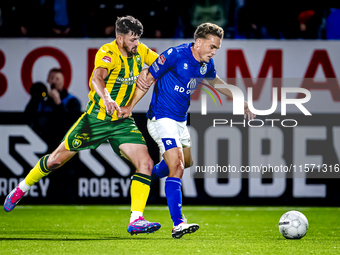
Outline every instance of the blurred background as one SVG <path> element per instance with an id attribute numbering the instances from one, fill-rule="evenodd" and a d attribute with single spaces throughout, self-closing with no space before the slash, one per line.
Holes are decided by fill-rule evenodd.
<path id="1" fill-rule="evenodd" d="M 191 38 L 196 27 L 200 24 L 209 21 L 221 26 L 225 31 L 225 38 L 236 39 L 340 39 L 340 33 L 338 27 L 340 2 L 333 0 L 318 1 L 298 0 L 277 1 L 263 0 L 207 0 L 185 1 L 150 0 L 145 2 L 135 1 L 130 2 L 122 1 L 90 1 L 85 4 L 78 0 L 14 0 L 0 2 L 0 37 L 34 37 L 101 38 L 114 37 L 114 25 L 117 16 L 131 15 L 137 18 L 144 24 L 145 29 L 144 38 Z"/>
<path id="2" fill-rule="evenodd" d="M 62 0 L 13 0 L 0 2 L 0 198 L 5 199 L 6 195 L 24 178 L 40 157 L 54 150 L 69 128 L 85 109 L 88 99 L 88 81 L 93 69 L 95 53 L 102 45 L 114 40 L 116 18 L 131 14 L 142 22 L 145 31 L 140 41 L 159 54 L 170 47 L 190 42 L 197 26 L 205 22 L 215 23 L 224 29 L 225 35 L 222 45 L 214 59 L 218 75 L 229 83 L 237 85 L 247 96 L 248 88 L 253 88 L 253 102 L 256 109 L 269 109 L 272 102 L 272 88 L 277 88 L 279 93 L 277 110 L 270 116 L 258 116 L 259 119 L 295 119 L 299 124 L 293 128 L 285 127 L 278 122 L 272 127 L 268 121 L 261 129 L 241 125 L 220 127 L 211 131 L 212 122 L 200 116 L 201 98 L 201 89 L 193 94 L 189 120 L 193 145 L 194 167 L 186 171 L 183 181 L 184 204 L 251 205 L 307 205 L 340 206 L 340 192 L 338 187 L 340 152 L 340 34 L 340 2 L 327 0 L 319 1 L 295 0 L 239 0 L 165 1 L 161 0 L 139 1 L 94 1 Z M 108 144 L 103 144 L 97 150 L 81 152 L 65 165 L 39 182 L 28 194 L 25 204 L 130 204 L 129 192 L 130 178 L 135 170 L 133 166 L 116 156 Z M 333 175 L 313 176 L 309 173 L 289 174 L 276 173 L 264 175 L 206 175 L 195 174 L 195 166 L 216 165 L 254 166 L 260 164 L 305 166 L 309 170 L 315 165 L 314 171 L 324 168 Z M 285 117 L 280 110 L 282 87 L 296 87 L 308 89 L 311 93 L 311 99 L 305 106 L 313 116 L 305 116 L 297 107 L 289 106 Z M 149 152 L 156 164 L 160 159 L 158 149 L 146 130 L 146 113 L 151 97 L 151 90 L 134 109 L 134 117 L 148 144 Z M 232 114 L 232 102 L 222 98 L 223 106 L 218 107 L 208 97 L 208 112 L 216 118 L 239 121 L 243 119 Z M 153 178 L 149 204 L 166 204 L 164 192 L 164 180 Z M 70 100 L 62 107 L 58 107 L 57 100 Z M 292 93 L 291 98 L 302 98 L 302 94 Z M 62 74 L 55 70 L 56 77 L 51 74 L 51 69 L 60 69 Z M 59 85 L 62 89 L 56 92 Z"/>

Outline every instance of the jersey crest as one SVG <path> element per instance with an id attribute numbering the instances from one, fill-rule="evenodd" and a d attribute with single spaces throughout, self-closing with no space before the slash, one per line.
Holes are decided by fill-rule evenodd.
<path id="1" fill-rule="evenodd" d="M 201 66 L 200 70 L 200 74 L 202 75 L 206 74 L 207 70 L 207 65 L 205 63 Z"/>

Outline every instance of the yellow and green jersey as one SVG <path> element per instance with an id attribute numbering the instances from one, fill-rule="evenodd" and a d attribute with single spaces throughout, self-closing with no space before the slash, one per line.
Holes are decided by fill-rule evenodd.
<path id="1" fill-rule="evenodd" d="M 87 113 L 101 120 L 114 121 L 118 119 L 116 110 L 112 116 L 107 115 L 103 101 L 93 88 L 92 79 L 95 69 L 99 67 L 106 68 L 108 71 L 108 75 L 105 79 L 106 87 L 112 98 L 120 107 L 127 105 L 131 99 L 136 87 L 136 81 L 139 74 L 142 69 L 144 63 L 149 66 L 157 59 L 158 54 L 149 49 L 145 44 L 139 43 L 136 54 L 131 57 L 126 57 L 122 55 L 117 46 L 116 39 L 113 42 L 103 45 L 96 54 L 95 61 L 95 66 L 89 81 L 90 91 L 88 96 L 90 100 L 87 105 L 86 110 Z"/>

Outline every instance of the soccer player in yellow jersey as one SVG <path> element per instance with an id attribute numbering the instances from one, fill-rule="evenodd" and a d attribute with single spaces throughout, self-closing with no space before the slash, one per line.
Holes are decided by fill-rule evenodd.
<path id="1" fill-rule="evenodd" d="M 160 228 L 160 224 L 147 221 L 143 218 L 143 213 L 149 195 L 153 162 L 148 152 L 145 140 L 131 116 L 124 116 L 119 108 L 129 103 L 135 91 L 137 78 L 144 64 L 150 65 L 157 59 L 158 55 L 143 44 L 138 41 L 143 32 L 143 26 L 138 20 L 131 16 L 117 18 L 116 25 L 116 40 L 101 47 L 96 54 L 94 70 L 89 82 L 90 87 L 89 100 L 86 110 L 66 134 L 62 142 L 53 153 L 43 156 L 22 182 L 7 196 L 4 206 L 5 211 L 9 212 L 13 209 L 30 187 L 52 171 L 60 167 L 81 150 L 88 149 L 95 149 L 104 142 L 108 141 L 115 152 L 119 155 L 129 160 L 136 168 L 136 172 L 133 176 L 130 189 L 131 195 L 131 213 L 130 222 L 127 229 L 130 234 L 149 233 L 156 231 Z"/>

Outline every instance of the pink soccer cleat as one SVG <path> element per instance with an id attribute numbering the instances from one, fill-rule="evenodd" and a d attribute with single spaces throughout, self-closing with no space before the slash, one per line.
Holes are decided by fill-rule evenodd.
<path id="1" fill-rule="evenodd" d="M 131 235 L 143 233 L 152 233 L 158 230 L 161 226 L 161 224 L 159 223 L 150 222 L 145 220 L 143 216 L 142 218 L 141 215 L 139 218 L 129 224 L 127 230 Z"/>
<path id="2" fill-rule="evenodd" d="M 13 210 L 18 203 L 27 192 L 23 192 L 19 187 L 19 185 L 15 188 L 14 188 L 6 198 L 4 204 L 4 210 L 7 212 L 9 212 Z"/>

